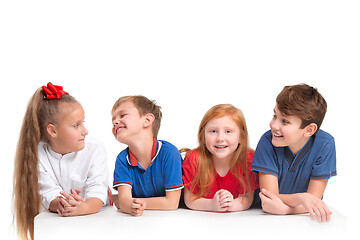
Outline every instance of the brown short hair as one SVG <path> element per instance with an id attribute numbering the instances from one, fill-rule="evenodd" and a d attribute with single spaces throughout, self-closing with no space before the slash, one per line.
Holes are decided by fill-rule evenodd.
<path id="1" fill-rule="evenodd" d="M 276 99 L 277 106 L 280 111 L 285 115 L 292 116 L 297 116 L 302 120 L 301 129 L 305 128 L 305 127 L 311 123 L 315 123 L 317 126 L 317 130 L 319 129 L 325 116 L 327 109 L 327 104 L 325 100 L 321 94 L 317 90 L 317 89 L 306 84 L 297 84 L 299 85 L 286 86 L 279 94 Z"/>
<path id="2" fill-rule="evenodd" d="M 162 116 L 161 107 L 157 105 L 155 101 L 154 100 L 150 100 L 144 96 L 138 95 L 134 95 L 132 96 L 124 96 L 118 99 L 114 104 L 112 109 L 112 113 L 123 103 L 128 101 L 132 102 L 137 109 L 138 109 L 140 116 L 143 116 L 149 113 L 153 114 L 155 118 L 155 119 L 152 125 L 153 134 L 156 139 L 160 128 L 160 127 Z"/>

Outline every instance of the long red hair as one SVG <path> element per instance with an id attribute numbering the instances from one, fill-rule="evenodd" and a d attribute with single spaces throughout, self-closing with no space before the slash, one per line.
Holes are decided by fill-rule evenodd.
<path id="1" fill-rule="evenodd" d="M 211 153 L 207 148 L 205 142 L 205 127 L 208 122 L 213 119 L 228 116 L 236 123 L 240 130 L 240 143 L 234 154 L 230 164 L 230 171 L 239 181 L 246 193 L 250 188 L 250 181 L 247 169 L 248 169 L 247 162 L 247 154 L 250 149 L 248 145 L 248 135 L 247 128 L 244 116 L 241 110 L 230 104 L 219 104 L 209 109 L 204 116 L 200 124 L 198 132 L 198 138 L 199 146 L 194 150 L 197 150 L 199 154 L 197 173 L 193 181 L 191 191 L 194 191 L 195 186 L 199 186 L 199 192 L 194 196 L 197 198 L 201 197 L 208 191 L 214 180 L 215 176 L 215 169 Z M 246 183 L 243 179 L 242 173 L 245 175 Z"/>

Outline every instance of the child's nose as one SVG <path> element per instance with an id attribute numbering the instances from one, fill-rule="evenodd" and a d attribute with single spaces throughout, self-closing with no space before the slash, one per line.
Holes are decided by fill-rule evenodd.
<path id="1" fill-rule="evenodd" d="M 83 134 L 84 136 L 88 134 L 88 131 L 86 127 L 84 127 L 83 132 Z"/>
<path id="2" fill-rule="evenodd" d="M 220 142 L 224 140 L 224 133 L 223 133 L 220 131 L 217 136 L 216 140 L 218 141 L 216 142 Z"/>
<path id="3" fill-rule="evenodd" d="M 272 119 L 269 124 L 270 128 L 273 129 L 278 129 L 278 125 L 276 120 L 274 119 Z"/>
<path id="4" fill-rule="evenodd" d="M 119 124 L 119 120 L 120 119 L 117 118 L 113 119 L 113 124 L 114 126 L 118 124 Z"/>

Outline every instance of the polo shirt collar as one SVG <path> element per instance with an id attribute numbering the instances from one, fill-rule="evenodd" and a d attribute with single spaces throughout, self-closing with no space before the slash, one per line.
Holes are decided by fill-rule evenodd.
<path id="1" fill-rule="evenodd" d="M 290 167 L 289 168 L 290 171 L 295 172 L 298 165 L 305 156 L 308 153 L 312 146 L 314 141 L 314 136 L 312 136 L 298 153 L 296 156 L 293 153 L 289 147 L 285 147 L 284 152 L 285 159 L 286 159 L 289 164 Z"/>
<path id="2" fill-rule="evenodd" d="M 155 138 L 153 138 L 152 155 L 151 154 L 152 158 L 150 165 L 151 165 L 154 160 L 157 156 L 161 148 L 161 144 L 162 145 L 160 141 L 156 141 L 158 140 Z M 129 165 L 134 166 L 138 166 L 138 162 L 135 156 L 130 150 L 128 147 L 128 151 L 127 160 Z"/>

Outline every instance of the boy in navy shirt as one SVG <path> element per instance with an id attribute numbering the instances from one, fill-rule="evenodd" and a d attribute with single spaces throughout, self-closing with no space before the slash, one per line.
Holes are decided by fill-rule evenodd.
<path id="1" fill-rule="evenodd" d="M 168 142 L 164 141 L 160 141 L 156 139 L 160 126 L 162 114 L 159 106 L 143 96 L 125 96 L 116 101 L 112 110 L 113 134 L 118 141 L 129 146 L 117 156 L 114 173 L 113 187 L 118 190 L 118 197 L 114 199 L 114 204 L 124 212 L 135 216 L 139 216 L 143 214 L 144 209 L 173 210 L 178 208 L 181 191 L 183 187 L 181 166 L 182 158 L 177 148 Z"/>
<path id="2" fill-rule="evenodd" d="M 253 171 L 259 173 L 259 179 L 261 192 L 259 194 L 262 201 L 263 211 L 274 214 L 284 214 L 309 213 L 313 219 L 317 218 L 319 222 L 329 221 L 332 213 L 321 199 L 324 193 L 329 178 L 336 175 L 336 158 L 334 138 L 329 134 L 319 129 L 324 118 L 327 108 L 327 104 L 325 100 L 316 89 L 305 84 L 286 86 L 277 97 L 273 118 L 270 123 L 271 130 L 267 131 L 261 138 L 256 149 L 252 166 Z"/>

